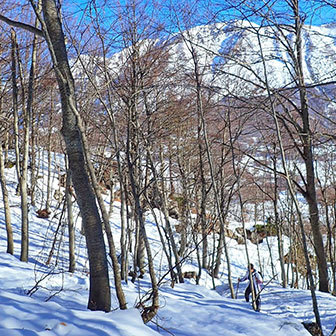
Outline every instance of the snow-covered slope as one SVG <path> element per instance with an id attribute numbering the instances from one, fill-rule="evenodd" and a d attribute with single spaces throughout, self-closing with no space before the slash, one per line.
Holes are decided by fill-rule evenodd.
<path id="1" fill-rule="evenodd" d="M 137 50 L 142 56 L 162 47 L 165 50 L 160 57 L 164 57 L 168 54 L 168 62 L 160 68 L 163 73 L 159 77 L 161 82 L 165 71 L 170 71 L 171 80 L 176 84 L 176 76 L 190 78 L 189 74 L 193 74 L 194 68 L 192 53 L 196 56 L 200 73 L 205 84 L 210 85 L 223 94 L 229 92 L 233 94 L 248 95 L 265 92 L 265 81 L 266 77 L 271 88 L 293 87 L 297 78 L 293 61 L 290 56 L 291 51 L 296 54 L 294 42 L 295 38 L 290 30 L 281 26 L 277 28 L 270 26 L 261 27 L 256 24 L 243 21 L 238 21 L 231 23 L 219 23 L 195 27 L 180 33 L 176 33 L 166 39 L 156 40 L 150 40 L 146 39 L 138 43 Z M 336 28 L 330 25 L 322 26 L 310 26 L 304 25 L 302 31 L 303 69 L 306 84 L 324 83 L 333 80 L 336 74 Z M 110 58 L 109 69 L 116 76 L 123 72 L 132 52 L 131 47 L 117 53 Z M 96 65 L 102 62 L 98 57 L 83 57 L 84 63 L 89 64 L 95 74 L 99 76 L 101 69 Z M 74 68 L 75 75 L 80 77 L 81 67 L 77 62 Z M 262 55 L 266 61 L 266 76 L 262 59 Z M 149 64 L 144 61 L 145 68 Z M 153 57 L 159 57 L 155 53 Z"/>
<path id="2" fill-rule="evenodd" d="M 186 69 L 192 70 L 193 66 L 190 51 L 190 45 L 192 44 L 198 55 L 200 67 L 205 69 L 208 79 L 213 78 L 218 85 L 222 86 L 228 81 L 237 84 L 240 79 L 244 79 L 251 84 L 264 86 L 265 78 L 261 55 L 266 59 L 267 75 L 270 85 L 275 88 L 292 86 L 296 77 L 293 63 L 289 55 L 290 48 L 295 54 L 294 35 L 283 27 L 278 28 L 272 27 L 260 27 L 256 24 L 240 21 L 231 24 L 217 24 L 192 28 L 184 32 L 176 37 L 180 42 L 173 46 L 170 52 L 172 58 Z M 304 26 L 302 36 L 304 76 L 307 84 L 332 80 L 336 73 L 336 28 L 329 26 Z"/>
<path id="3" fill-rule="evenodd" d="M 123 284 L 128 303 L 129 311 L 113 311 L 109 313 L 87 311 L 88 286 L 87 259 L 83 237 L 78 229 L 76 233 L 76 271 L 73 275 L 66 272 L 68 265 L 67 240 L 67 231 L 64 225 L 58 236 L 57 250 L 52 259 L 50 265 L 46 265 L 52 240 L 60 220 L 60 211 L 53 203 L 51 219 L 41 219 L 36 217 L 34 207 L 30 211 L 30 258 L 28 263 L 19 262 L 20 246 L 20 206 L 19 199 L 15 194 L 16 181 L 14 168 L 5 170 L 10 194 L 12 221 L 15 240 L 15 256 L 5 254 L 6 246 L 5 219 L 2 206 L 0 210 L 0 336 L 65 336 L 106 336 L 117 335 L 130 336 L 165 335 L 188 336 L 216 335 L 231 336 L 246 335 L 259 336 L 263 335 L 284 336 L 309 335 L 300 322 L 314 320 L 309 292 L 302 290 L 283 289 L 275 282 L 266 288 L 262 295 L 262 310 L 259 314 L 252 310 L 250 303 L 246 303 L 243 296 L 244 284 L 239 285 L 238 300 L 231 299 L 228 290 L 226 268 L 224 259 L 220 277 L 216 282 L 218 290 L 212 290 L 212 278 L 204 271 L 198 287 L 193 280 L 186 280 L 186 284 L 177 284 L 171 288 L 169 279 L 160 286 L 160 309 L 156 318 L 146 326 L 142 324 L 140 314 L 133 306 L 150 285 L 149 275 L 137 280 L 134 284 L 130 282 Z M 158 279 L 168 267 L 160 244 L 156 227 L 152 216 L 146 215 L 146 226 L 154 256 L 155 266 Z M 330 332 L 334 326 L 336 313 L 335 304 L 336 299 L 330 295 L 318 293 L 318 298 L 320 306 L 322 322 L 326 331 Z M 245 270 L 246 262 L 243 246 L 232 240 L 228 240 L 234 283 Z M 111 222 L 116 239 L 120 233 L 119 205 L 116 201 Z M 269 265 L 268 245 L 265 243 L 260 245 L 259 253 L 264 266 Z M 197 268 L 195 255 L 191 255 L 182 266 L 186 269 Z M 250 244 L 250 259 L 257 262 L 256 245 Z M 117 307 L 112 278 L 111 280 L 112 310 Z M 270 248 L 276 253 L 276 240 L 269 239 Z M 62 158 L 58 157 L 57 165 L 62 165 Z M 270 278 L 265 271 L 265 282 Z M 53 179 L 56 188 L 58 179 Z M 46 185 L 41 179 L 40 186 Z"/>

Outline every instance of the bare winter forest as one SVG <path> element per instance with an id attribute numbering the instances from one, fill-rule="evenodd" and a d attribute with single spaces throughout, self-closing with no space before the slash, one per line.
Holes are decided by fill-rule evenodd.
<path id="1" fill-rule="evenodd" d="M 264 264 L 259 255 L 258 265 L 262 272 L 279 281 L 282 286 L 310 290 L 317 325 L 321 326 L 315 291 L 336 294 L 336 52 L 336 5 L 332 0 L 226 1 L 162 1 L 132 0 L 119 1 L 3 0 L 0 5 L 0 173 L 7 238 L 7 252 L 14 254 L 10 202 L 5 170 L 15 166 L 18 182 L 16 191 L 21 200 L 21 238 L 20 261 L 29 260 L 29 212 L 41 218 L 52 218 L 55 207 L 64 209 L 69 237 L 69 273 L 76 270 L 74 229 L 79 223 L 85 236 L 89 261 L 90 285 L 88 309 L 109 312 L 111 307 L 108 265 L 112 265 L 115 289 L 120 309 L 128 309 L 122 283 L 150 274 L 151 290 L 138 304 L 144 322 L 150 321 L 158 313 L 160 280 L 155 271 L 151 243 L 146 233 L 145 216 L 150 213 L 156 222 L 168 268 L 166 276 L 173 286 L 192 276 L 197 285 L 204 270 L 216 281 L 224 266 L 231 297 L 235 297 L 227 239 L 246 245 L 244 258 L 250 263 L 248 242 L 258 245 L 271 237 L 277 237 L 277 256 L 273 257 L 270 247 L 270 263 Z M 118 244 L 110 223 L 113 206 L 120 203 L 121 229 Z M 198 270 L 187 273 L 181 267 L 192 252 L 196 254 Z M 52 172 L 57 170 L 58 189 L 52 189 Z M 65 160 L 55 167 L 53 158 L 60 155 Z M 47 160 L 43 161 L 42 152 L 47 153 Z M 41 171 L 42 161 L 48 165 Z"/>

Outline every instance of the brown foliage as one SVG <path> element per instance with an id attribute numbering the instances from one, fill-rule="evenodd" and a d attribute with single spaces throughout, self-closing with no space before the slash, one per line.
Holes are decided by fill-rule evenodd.
<path id="1" fill-rule="evenodd" d="M 51 213 L 48 209 L 40 209 L 36 211 L 38 219 L 39 218 L 45 218 L 43 219 L 49 218 L 49 217 Z"/>
<path id="2" fill-rule="evenodd" d="M 183 277 L 183 278 L 188 279 L 196 279 L 197 273 L 196 275 L 196 271 L 187 271 L 182 273 Z"/>

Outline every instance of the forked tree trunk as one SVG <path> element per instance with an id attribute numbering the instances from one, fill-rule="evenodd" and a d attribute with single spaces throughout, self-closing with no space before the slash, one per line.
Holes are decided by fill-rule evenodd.
<path id="1" fill-rule="evenodd" d="M 60 19 L 60 14 L 57 8 L 54 0 L 43 0 L 42 7 L 44 21 L 39 15 L 32 1 L 30 2 L 34 7 L 36 13 L 39 17 L 53 62 L 61 97 L 62 113 L 63 121 L 62 132 L 66 145 L 66 149 L 69 161 L 69 167 L 71 171 L 74 186 L 85 230 L 85 234 L 88 251 L 90 274 L 90 284 L 88 308 L 92 310 L 97 310 L 110 311 L 110 290 L 106 252 L 102 229 L 101 220 L 97 206 L 95 197 L 86 168 L 86 164 L 82 140 L 82 135 L 78 123 L 78 114 L 75 93 L 74 81 L 70 70 L 62 27 Z"/>
<path id="2" fill-rule="evenodd" d="M 116 151 L 117 165 L 119 178 L 121 203 L 120 211 L 121 217 L 121 239 L 120 237 L 121 245 L 121 273 L 120 271 L 114 241 L 109 222 L 109 219 L 113 210 L 113 184 L 111 178 L 111 202 L 109 212 L 106 211 L 103 198 L 102 198 L 100 190 L 95 174 L 94 168 L 89 157 L 88 153 L 86 153 L 86 159 L 91 179 L 98 201 L 100 209 L 101 210 L 107 235 L 109 246 L 109 252 L 112 262 L 115 281 L 116 290 L 120 308 L 125 310 L 127 306 L 125 298 L 121 284 L 121 279 L 127 281 L 127 268 L 128 260 L 126 244 L 127 245 L 125 205 L 125 191 L 123 188 L 124 179 L 121 166 L 121 158 L 117 138 L 118 140 L 117 133 L 115 126 L 115 121 L 113 112 L 110 106 L 112 106 L 112 99 L 110 90 L 108 90 L 108 97 L 110 104 L 107 105 L 99 90 L 95 81 L 89 73 L 85 65 L 79 57 L 84 70 L 95 90 L 110 119 L 112 126 L 112 135 Z M 103 60 L 105 69 L 104 74 L 107 83 L 109 81 L 107 71 L 108 66 L 106 64 L 106 54 L 105 51 Z M 82 137 L 84 149 L 88 147 L 86 139 L 84 135 L 84 130 L 82 130 Z M 101 39 L 104 51 L 105 50 L 104 41 L 100 34 L 98 34 Z"/>

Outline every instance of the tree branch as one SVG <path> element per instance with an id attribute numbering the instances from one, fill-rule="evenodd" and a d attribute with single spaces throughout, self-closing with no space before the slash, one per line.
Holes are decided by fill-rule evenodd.
<path id="1" fill-rule="evenodd" d="M 10 19 L 0 14 L 0 21 L 2 21 L 13 27 L 21 28 L 28 31 L 33 33 L 39 36 L 44 37 L 44 33 L 39 29 L 32 26 L 31 25 L 16 21 Z"/>

